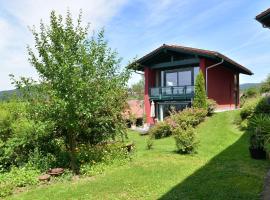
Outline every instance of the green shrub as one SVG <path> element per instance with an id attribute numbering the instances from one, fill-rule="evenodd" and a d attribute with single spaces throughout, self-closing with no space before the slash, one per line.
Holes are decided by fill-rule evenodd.
<path id="1" fill-rule="evenodd" d="M 201 108 L 206 109 L 207 107 L 207 97 L 205 89 L 205 82 L 203 74 L 201 69 L 196 78 L 195 87 L 195 94 L 193 103 L 193 107 L 197 108 Z"/>
<path id="2" fill-rule="evenodd" d="M 148 150 L 151 150 L 153 147 L 153 143 L 154 145 L 153 139 L 150 137 L 149 137 L 146 142 L 147 142 L 147 146 L 146 146 Z"/>
<path id="3" fill-rule="evenodd" d="M 194 127 L 201 123 L 205 118 L 207 114 L 207 112 L 205 109 L 197 108 L 187 108 L 179 112 L 174 112 L 171 116 L 171 120 L 174 122 L 170 122 L 176 126 L 184 126 L 189 125 L 193 127 Z"/>
<path id="4" fill-rule="evenodd" d="M 12 194 L 15 187 L 15 185 L 14 187 L 11 183 L 1 182 L 0 183 L 0 197 L 5 197 Z"/>
<path id="5" fill-rule="evenodd" d="M 252 132 L 260 131 L 263 134 L 270 134 L 270 115 L 268 114 L 256 114 L 249 119 L 248 124 L 248 129 Z"/>
<path id="6" fill-rule="evenodd" d="M 44 172 L 51 168 L 58 167 L 65 167 L 65 165 L 58 165 L 56 156 L 50 153 L 45 154 L 40 151 L 39 148 L 35 148 L 34 151 L 29 153 L 28 159 L 27 166 L 41 170 L 43 172 Z"/>
<path id="7" fill-rule="evenodd" d="M 174 129 L 173 130 L 173 134 L 175 139 L 177 150 L 179 153 L 183 154 L 187 154 L 194 153 L 196 150 L 198 143 L 196 136 L 195 130 L 192 126 L 188 125 L 190 126 L 182 127 L 179 126 Z"/>
<path id="8" fill-rule="evenodd" d="M 130 159 L 131 159 L 132 154 L 129 153 L 125 147 L 124 149 L 124 143 L 113 143 L 111 144 L 102 144 L 89 147 L 84 146 L 84 147 L 79 149 L 78 155 L 78 159 L 81 165 L 81 173 L 88 176 L 91 176 L 103 173 L 104 170 L 113 166 L 114 165 L 121 165 L 125 163 Z"/>
<path id="9" fill-rule="evenodd" d="M 265 146 L 265 141 L 263 135 L 258 131 L 255 133 L 251 134 L 250 139 L 250 148 L 255 149 L 263 149 Z"/>
<path id="10" fill-rule="evenodd" d="M 10 172 L 2 173 L 0 173 L 0 197 L 3 197 L 11 194 L 13 190 L 17 187 L 23 187 L 31 185 L 35 185 L 38 184 L 38 180 L 37 178 L 41 172 L 38 170 L 27 168 L 22 168 L 12 167 Z"/>
<path id="11" fill-rule="evenodd" d="M 248 130 L 249 130 L 251 134 L 250 139 L 250 147 L 255 149 L 262 148 L 267 148 L 269 152 L 270 142 L 270 115 L 268 114 L 254 114 L 248 121 Z"/>
<path id="12" fill-rule="evenodd" d="M 270 114 L 270 96 L 266 96 L 261 98 L 260 99 L 257 103 L 256 108 L 255 106 L 255 111 L 253 112 L 260 113 Z"/>
<path id="13" fill-rule="evenodd" d="M 216 110 L 217 106 L 217 104 L 215 100 L 211 99 L 207 99 L 207 115 L 209 116 L 213 115 L 215 110 Z"/>
<path id="14" fill-rule="evenodd" d="M 149 133 L 150 137 L 153 138 L 158 139 L 170 136 L 172 134 L 171 127 L 168 123 L 164 122 L 159 122 L 154 125 L 154 126 L 150 128 Z"/>
<path id="15" fill-rule="evenodd" d="M 265 93 L 270 92 L 270 75 L 269 73 L 265 81 L 263 81 L 261 85 L 260 90 L 261 93 Z"/>
<path id="16" fill-rule="evenodd" d="M 259 98 L 253 98 L 255 99 L 250 99 L 247 101 L 246 102 L 242 108 L 240 112 L 240 117 L 241 115 L 242 120 L 246 119 L 250 117 L 254 114 L 255 110 L 255 109 L 257 105 L 260 100 Z"/>
<path id="17" fill-rule="evenodd" d="M 121 142 L 117 142 L 113 143 L 93 145 L 82 145 L 78 147 L 77 151 L 77 157 L 78 161 L 80 164 L 91 163 L 95 163 L 102 162 L 107 164 L 111 163 L 115 160 L 124 160 L 128 158 L 130 158 L 130 154 L 125 147 L 125 144 Z"/>
<path id="18" fill-rule="evenodd" d="M 243 93 L 240 98 L 240 107 L 243 107 L 246 101 L 250 100 L 248 99 L 257 98 L 259 95 L 259 88 L 253 87 L 246 89 Z"/>

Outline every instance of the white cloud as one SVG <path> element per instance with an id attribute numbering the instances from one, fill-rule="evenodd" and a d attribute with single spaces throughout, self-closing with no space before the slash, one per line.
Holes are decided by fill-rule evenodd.
<path id="1" fill-rule="evenodd" d="M 26 45 L 28 44 L 32 44 L 33 40 L 32 36 L 27 27 L 34 25 L 39 25 L 40 20 L 41 18 L 46 24 L 49 20 L 50 11 L 54 10 L 59 14 L 65 15 L 68 8 L 75 19 L 78 15 L 81 8 L 83 11 L 83 21 L 85 24 L 91 22 L 91 28 L 98 29 L 106 25 L 119 11 L 125 4 L 128 0 L 114 0 L 110 1 L 104 0 L 48 0 L 41 0 L 13 0 L 0 3 L 1 8 L 7 15 L 0 15 L 0 30 L 1 34 L 0 41 L 0 91 L 13 88 L 10 83 L 8 74 L 12 73 L 18 76 L 31 76 L 38 77 L 34 69 L 29 64 L 27 60 Z"/>

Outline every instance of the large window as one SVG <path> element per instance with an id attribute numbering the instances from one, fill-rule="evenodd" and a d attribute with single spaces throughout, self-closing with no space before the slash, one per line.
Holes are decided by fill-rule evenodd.
<path id="1" fill-rule="evenodd" d="M 192 75 L 193 73 L 193 69 L 191 68 L 183 68 L 183 69 L 171 71 L 165 71 L 165 85 L 166 87 L 175 86 L 179 86 L 192 85 L 193 83 L 193 79 Z"/>
<path id="2" fill-rule="evenodd" d="M 178 86 L 192 85 L 192 71 L 190 70 L 188 71 L 179 71 L 178 74 Z"/>
<path id="3" fill-rule="evenodd" d="M 166 86 L 177 86 L 178 85 L 177 82 L 177 72 L 170 72 L 166 73 L 166 78 L 165 76 L 166 80 Z"/>

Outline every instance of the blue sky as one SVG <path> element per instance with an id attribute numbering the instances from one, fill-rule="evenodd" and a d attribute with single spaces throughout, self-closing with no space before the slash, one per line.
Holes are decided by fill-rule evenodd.
<path id="1" fill-rule="evenodd" d="M 218 51 L 224 54 L 250 69 L 254 72 L 254 76 L 240 76 L 240 83 L 253 82 L 259 82 L 266 78 L 267 74 L 270 73 L 270 30 L 264 28 L 254 19 L 256 15 L 270 6 L 269 0 L 262 0 L 258 1 L 250 0 L 171 0 L 113 0 L 109 1 L 105 0 L 49 0 L 45 1 L 39 0 L 18 0 L 8 1 L 0 0 L 0 90 L 12 89 L 8 75 L 11 73 L 17 76 L 31 76 L 37 79 L 37 75 L 34 69 L 27 62 L 26 44 L 33 45 L 33 39 L 26 26 L 37 25 L 42 17 L 46 24 L 48 20 L 49 13 L 53 8 L 59 13 L 64 14 L 68 7 L 75 17 L 81 7 L 83 10 L 84 18 L 84 22 L 91 22 L 91 29 L 99 29 L 104 26 L 106 33 L 106 37 L 111 47 L 117 50 L 123 59 L 123 66 L 130 60 L 136 56 L 140 57 L 164 43 L 169 44 L 176 44 Z M 134 75 L 130 81 L 130 84 L 138 81 L 139 75 Z"/>

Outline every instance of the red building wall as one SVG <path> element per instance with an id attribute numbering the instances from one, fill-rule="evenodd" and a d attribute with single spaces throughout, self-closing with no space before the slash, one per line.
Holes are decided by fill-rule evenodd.
<path id="1" fill-rule="evenodd" d="M 149 89 L 150 87 L 154 87 L 155 81 L 155 71 L 150 69 L 151 68 L 145 67 L 144 71 L 145 85 L 144 103 L 145 106 L 146 122 L 150 124 L 154 124 L 154 119 L 150 116 L 151 110 L 151 104 L 149 96 Z"/>
<path id="2" fill-rule="evenodd" d="M 218 105 L 218 109 L 234 109 L 239 103 L 239 74 L 228 69 L 228 68 L 224 67 L 221 65 L 208 69 L 207 76 L 208 76 L 207 85 L 208 85 L 207 92 L 208 98 L 214 99 L 217 103 Z M 201 59 L 200 66 L 200 67 L 206 79 L 206 68 L 211 65 L 216 64 L 206 59 Z M 236 81 L 235 78 L 235 74 L 236 76 Z"/>

